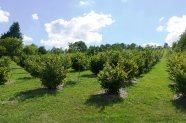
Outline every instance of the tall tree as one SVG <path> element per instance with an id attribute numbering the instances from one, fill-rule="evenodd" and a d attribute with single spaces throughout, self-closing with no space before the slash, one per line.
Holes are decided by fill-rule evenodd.
<path id="1" fill-rule="evenodd" d="M 176 46 L 176 50 L 178 51 L 182 51 L 186 50 L 186 30 L 180 37 L 180 38 L 177 43 Z"/>
<path id="2" fill-rule="evenodd" d="M 132 44 L 128 45 L 128 49 L 135 49 L 137 45 L 134 43 L 130 43 Z"/>
<path id="3" fill-rule="evenodd" d="M 77 41 L 79 42 L 71 43 L 69 44 L 69 48 L 68 52 L 76 52 L 77 51 L 84 52 L 88 49 L 87 48 L 86 44 L 82 41 Z"/>
<path id="4" fill-rule="evenodd" d="M 4 39 L 8 37 L 13 38 L 23 39 L 22 34 L 20 31 L 20 27 L 18 22 L 15 22 L 10 26 L 9 31 L 8 31 L 5 33 L 1 35 L 1 39 Z"/>
<path id="5" fill-rule="evenodd" d="M 57 48 L 53 47 L 51 50 L 51 53 L 54 54 L 58 54 L 58 55 L 63 53 L 64 51 L 63 52 L 62 48 Z"/>
<path id="6" fill-rule="evenodd" d="M 168 46 L 169 48 L 168 43 L 164 43 L 164 48 L 168 48 Z"/>
<path id="7" fill-rule="evenodd" d="M 37 49 L 39 54 L 47 54 L 47 51 L 44 46 L 41 46 Z"/>

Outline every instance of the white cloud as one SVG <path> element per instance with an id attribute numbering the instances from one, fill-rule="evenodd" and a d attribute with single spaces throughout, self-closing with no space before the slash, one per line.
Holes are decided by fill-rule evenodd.
<path id="1" fill-rule="evenodd" d="M 161 17 L 159 20 L 159 22 L 162 22 L 164 19 L 164 17 Z"/>
<path id="2" fill-rule="evenodd" d="M 160 32 L 161 32 L 165 29 L 164 28 L 163 26 L 159 26 L 159 28 L 158 26 L 156 30 Z"/>
<path id="3" fill-rule="evenodd" d="M 102 34 L 100 34 L 99 30 L 113 23 L 113 21 L 111 15 L 107 14 L 100 14 L 93 11 L 91 11 L 91 12 L 82 16 L 73 18 L 72 19 L 68 21 L 61 19 L 55 20 L 49 23 L 45 24 L 45 29 L 48 34 L 48 40 L 41 40 L 41 42 L 43 45 L 52 47 L 53 46 L 58 47 L 67 48 L 69 43 L 73 43 L 73 42 L 82 40 L 83 41 L 87 44 L 94 43 L 100 43 L 102 40 Z"/>
<path id="4" fill-rule="evenodd" d="M 9 20 L 10 13 L 6 11 L 5 11 L 0 8 L 0 23 L 6 22 L 10 21 Z"/>
<path id="5" fill-rule="evenodd" d="M 32 14 L 32 19 L 34 20 L 38 20 L 39 18 L 37 13 L 33 13 L 35 14 Z"/>
<path id="6" fill-rule="evenodd" d="M 152 42 L 148 43 L 146 43 L 142 44 L 142 47 L 153 46 L 151 47 L 156 47 L 160 46 L 160 44 Z"/>
<path id="7" fill-rule="evenodd" d="M 88 6 L 94 4 L 94 1 L 92 0 L 81 0 L 79 3 L 80 6 Z"/>
<path id="8" fill-rule="evenodd" d="M 33 42 L 33 38 L 30 37 L 24 34 L 23 37 L 23 43 L 26 44 L 31 44 L 29 43 Z"/>
<path id="9" fill-rule="evenodd" d="M 181 16 L 183 17 L 179 17 L 175 16 L 171 17 L 167 23 L 166 32 L 167 30 L 168 34 L 166 38 L 166 42 L 170 45 L 168 46 L 172 46 L 172 43 L 178 40 L 180 36 L 186 29 L 186 15 Z"/>

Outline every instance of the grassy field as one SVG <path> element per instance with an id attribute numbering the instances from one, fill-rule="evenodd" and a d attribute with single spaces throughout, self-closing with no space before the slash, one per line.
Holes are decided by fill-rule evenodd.
<path id="1" fill-rule="evenodd" d="M 176 123 L 180 122 L 185 123 L 186 121 L 186 112 L 185 103 L 173 100 L 173 94 L 174 94 L 168 86 L 170 82 L 168 78 L 168 74 L 166 71 L 166 60 L 162 59 L 150 72 L 146 74 L 142 77 L 138 79 L 136 84 L 127 88 L 128 96 L 123 100 L 116 98 L 113 100 L 107 100 L 101 95 L 96 95 L 101 89 L 99 83 L 94 75 L 92 75 L 90 71 L 85 71 L 80 73 L 79 81 L 77 81 L 78 72 L 72 72 L 68 74 L 67 83 L 64 88 L 57 91 L 49 91 L 43 88 L 39 79 L 31 77 L 26 71 L 18 66 L 12 62 L 11 81 L 5 85 L 0 86 L 0 123 L 37 123 L 44 122 L 42 123 L 75 122 L 85 123 L 88 122 L 107 122 L 105 123 L 114 122 L 134 122 L 138 123 L 151 122 L 164 122 L 170 123 L 174 122 Z"/>

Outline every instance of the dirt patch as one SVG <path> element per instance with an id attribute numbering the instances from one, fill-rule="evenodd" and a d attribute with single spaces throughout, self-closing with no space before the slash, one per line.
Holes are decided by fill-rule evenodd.
<path id="1" fill-rule="evenodd" d="M 128 95 L 128 94 L 124 89 L 120 89 L 118 94 L 110 94 L 105 90 L 101 90 L 96 93 L 96 95 L 104 95 L 102 96 L 108 99 L 108 98 L 112 99 L 115 98 L 119 98 L 123 99 L 127 97 Z"/>
<path id="2" fill-rule="evenodd" d="M 17 103 L 19 101 L 15 100 L 10 100 L 12 101 L 0 101 L 1 106 L 2 105 L 7 105 L 5 104 L 12 105 L 13 105 Z"/>

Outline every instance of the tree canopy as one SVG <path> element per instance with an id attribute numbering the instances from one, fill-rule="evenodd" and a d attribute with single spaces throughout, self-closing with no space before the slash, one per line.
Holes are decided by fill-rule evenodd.
<path id="1" fill-rule="evenodd" d="M 75 51 L 83 52 L 87 51 L 87 47 L 85 43 L 82 41 L 77 41 L 79 42 L 71 43 L 70 42 L 69 46 L 68 52 L 77 52 Z"/>
<path id="2" fill-rule="evenodd" d="M 2 34 L 0 38 L 3 39 L 10 37 L 8 38 L 14 38 L 23 39 L 22 34 L 20 31 L 20 27 L 18 22 L 15 22 L 10 26 L 9 31 L 8 31 L 3 34 Z"/>
<path id="3" fill-rule="evenodd" d="M 177 43 L 175 47 L 176 50 L 178 51 L 182 51 L 186 50 L 186 30 L 180 37 L 180 38 Z"/>
<path id="4" fill-rule="evenodd" d="M 22 50 L 22 45 L 23 45 L 21 40 L 16 38 L 7 38 L 3 39 L 0 39 L 0 44 L 1 48 L 0 48 L 4 53 L 0 55 L 12 56 L 16 56 L 20 55 L 20 54 Z"/>

